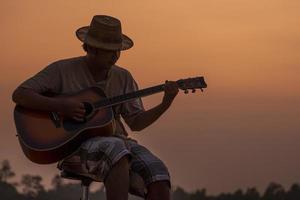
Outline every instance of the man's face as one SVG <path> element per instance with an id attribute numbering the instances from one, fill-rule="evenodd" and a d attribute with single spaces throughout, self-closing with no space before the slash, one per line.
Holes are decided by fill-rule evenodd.
<path id="1" fill-rule="evenodd" d="M 101 67 L 102 68 L 109 68 L 116 63 L 120 56 L 120 50 L 107 50 L 95 48 L 89 49 L 88 56 L 92 62 L 94 64 Z"/>

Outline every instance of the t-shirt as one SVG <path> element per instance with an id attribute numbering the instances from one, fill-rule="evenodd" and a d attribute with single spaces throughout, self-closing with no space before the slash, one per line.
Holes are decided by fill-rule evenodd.
<path id="1" fill-rule="evenodd" d="M 89 87 L 95 86 L 101 88 L 105 93 L 107 97 L 112 97 L 124 94 L 138 90 L 138 85 L 132 76 L 129 71 L 114 64 L 109 71 L 105 80 L 98 82 L 95 81 L 91 73 L 83 56 L 71 58 L 57 61 L 49 65 L 32 77 L 22 83 L 19 87 L 32 89 L 39 93 L 49 92 L 66 95 L 72 94 Z M 120 115 L 129 126 L 130 126 L 136 116 L 145 110 L 140 98 L 138 98 L 113 106 L 114 113 L 115 111 L 116 127 L 115 134 L 128 135 L 121 121 Z"/>

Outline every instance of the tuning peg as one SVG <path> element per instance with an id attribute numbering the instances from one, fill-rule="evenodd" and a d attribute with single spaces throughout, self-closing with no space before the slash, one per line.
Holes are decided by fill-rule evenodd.
<path id="1" fill-rule="evenodd" d="M 196 89 L 192 89 L 192 93 L 195 93 L 196 91 Z"/>
<path id="2" fill-rule="evenodd" d="M 187 94 L 189 93 L 188 89 L 185 89 L 184 93 Z"/>

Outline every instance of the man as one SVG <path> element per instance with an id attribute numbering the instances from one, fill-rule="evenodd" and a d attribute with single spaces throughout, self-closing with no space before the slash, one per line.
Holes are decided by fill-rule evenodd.
<path id="1" fill-rule="evenodd" d="M 146 111 L 143 106 L 141 99 L 137 99 L 113 106 L 116 124 L 116 131 L 112 137 L 95 137 L 83 142 L 76 152 L 59 163 L 60 167 L 73 172 L 87 176 L 104 183 L 108 200 L 127 200 L 129 190 L 138 195 L 143 196 L 145 191 L 148 200 L 170 200 L 170 177 L 166 166 L 146 148 L 129 138 L 127 133 L 120 119 L 122 117 L 132 131 L 140 131 L 147 127 L 155 121 L 168 109 L 178 92 L 177 82 L 166 82 L 164 97 L 160 104 Z M 112 16 L 98 15 L 93 17 L 90 25 L 78 29 L 75 34 L 82 43 L 87 55 L 63 60 L 52 63 L 34 76 L 21 84 L 13 93 L 13 101 L 21 106 L 41 110 L 58 112 L 66 117 L 79 121 L 83 119 L 85 111 L 83 104 L 75 99 L 68 99 L 60 100 L 54 97 L 47 97 L 42 94 L 46 92 L 53 92 L 59 94 L 72 94 L 89 87 L 96 86 L 100 88 L 110 97 L 138 90 L 137 84 L 129 72 L 115 64 L 120 56 L 120 51 L 130 49 L 133 45 L 132 40 L 121 32 L 121 22 Z M 135 175 L 141 176 L 141 181 Z"/>

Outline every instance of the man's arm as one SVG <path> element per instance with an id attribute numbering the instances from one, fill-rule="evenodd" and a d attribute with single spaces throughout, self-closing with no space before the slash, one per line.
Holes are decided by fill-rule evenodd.
<path id="1" fill-rule="evenodd" d="M 25 88 L 19 87 L 14 92 L 12 96 L 12 100 L 17 104 L 27 108 L 31 108 L 33 109 L 46 111 L 59 112 L 63 114 L 64 116 L 72 118 L 76 120 L 80 121 L 83 119 L 85 111 L 84 106 L 81 102 L 75 100 L 70 98 L 62 98 L 48 97 L 40 94 L 32 89 Z"/>
<path id="2" fill-rule="evenodd" d="M 17 104 L 27 108 L 30 108 L 38 110 L 49 111 L 53 111 L 53 112 L 61 110 L 60 109 L 60 105 L 58 100 L 54 98 L 44 96 L 38 93 L 32 89 L 26 88 L 18 88 L 13 92 L 12 99 L 16 104 Z"/>
<path id="3" fill-rule="evenodd" d="M 130 126 L 131 130 L 136 131 L 140 131 L 147 127 L 153 123 L 169 108 L 179 91 L 177 83 L 172 81 L 167 81 L 165 87 L 165 91 L 162 103 L 148 110 L 141 113 L 135 117 L 133 122 Z"/>

